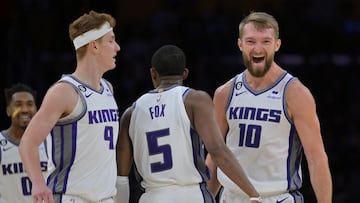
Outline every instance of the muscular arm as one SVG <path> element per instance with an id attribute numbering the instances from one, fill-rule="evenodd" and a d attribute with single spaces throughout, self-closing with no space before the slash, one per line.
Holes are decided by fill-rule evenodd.
<path id="1" fill-rule="evenodd" d="M 216 122 L 215 115 L 214 106 L 210 96 L 206 93 L 202 91 L 191 91 L 185 101 L 185 103 L 189 117 L 204 143 L 206 148 L 211 156 L 214 163 L 223 170 L 226 175 L 231 179 L 246 193 L 251 197 L 255 197 L 259 196 L 258 192 L 255 189 L 246 176 L 243 170 L 232 153 L 225 144 L 219 128 Z"/>
<path id="2" fill-rule="evenodd" d="M 216 89 L 214 96 L 213 103 L 214 103 L 216 120 L 218 125 L 220 129 L 221 135 L 225 138 L 228 129 L 228 125 L 226 119 L 225 111 L 227 100 L 229 93 L 231 85 L 231 81 L 228 81 L 227 83 L 223 85 Z M 216 196 L 221 186 L 217 178 L 217 167 L 214 162 L 213 162 L 210 154 L 208 154 L 206 161 L 206 163 L 212 173 L 210 180 L 208 182 L 209 188 L 212 193 Z"/>
<path id="3" fill-rule="evenodd" d="M 130 107 L 125 110 L 120 120 L 120 124 L 119 137 L 117 144 L 117 158 L 118 176 L 127 176 L 129 175 L 132 164 L 133 158 L 132 145 L 131 141 L 129 137 L 129 127 L 132 109 L 131 107 Z"/>
<path id="4" fill-rule="evenodd" d="M 328 203 L 332 202 L 332 183 L 327 154 L 326 154 L 321 134 L 319 120 L 316 111 L 316 107 L 314 99 L 309 90 L 299 81 L 295 80 L 290 84 L 286 94 L 286 100 L 288 108 L 288 111 L 294 123 L 301 140 L 308 165 L 311 183 L 315 193 L 318 203 Z"/>
<path id="5" fill-rule="evenodd" d="M 52 192 L 46 186 L 40 167 L 40 162 L 39 158 L 38 147 L 44 140 L 60 117 L 65 115 L 73 109 L 76 104 L 78 97 L 77 92 L 69 84 L 59 83 L 49 89 L 44 98 L 41 106 L 39 110 L 31 120 L 22 137 L 19 147 L 20 156 L 25 167 L 26 171 L 32 182 L 32 194 L 34 201 L 38 199 L 40 200 L 45 199 L 52 203 Z"/>
<path id="6" fill-rule="evenodd" d="M 118 175 L 116 183 L 117 193 L 115 197 L 115 201 L 121 203 L 129 202 L 130 197 L 129 178 L 128 178 L 132 164 L 133 160 L 133 149 L 131 141 L 129 135 L 129 130 L 130 120 L 132 112 L 132 107 L 128 107 L 122 115 L 120 121 L 119 137 L 117 143 L 117 175 Z"/>

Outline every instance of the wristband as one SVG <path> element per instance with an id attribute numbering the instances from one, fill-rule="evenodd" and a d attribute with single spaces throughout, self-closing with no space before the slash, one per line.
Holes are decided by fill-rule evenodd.
<path id="1" fill-rule="evenodd" d="M 249 200 L 252 201 L 256 201 L 260 203 L 262 202 L 262 198 L 260 196 L 258 197 L 250 197 Z"/>
<path id="2" fill-rule="evenodd" d="M 116 203 L 128 203 L 129 201 L 130 193 L 129 184 L 129 180 L 127 176 L 117 176 L 116 182 L 116 186 L 117 192 L 114 199 Z"/>

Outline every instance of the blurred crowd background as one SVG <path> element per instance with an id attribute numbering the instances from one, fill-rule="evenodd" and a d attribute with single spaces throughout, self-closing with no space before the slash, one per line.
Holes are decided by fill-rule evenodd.
<path id="1" fill-rule="evenodd" d="M 356 202 L 357 196 L 357 184 L 360 180 L 360 134 L 358 121 L 360 98 L 358 68 L 360 64 L 360 0 L 253 0 L 249 1 L 235 0 L 109 0 L 63 0 L 59 1 L 43 0 L 4 0 L 0 8 L 0 47 L 2 51 L 0 62 L 0 85 L 1 89 L 0 102 L 0 129 L 6 129 L 10 123 L 6 115 L 3 89 L 17 82 L 24 82 L 38 91 L 38 105 L 40 105 L 46 90 L 65 73 L 71 73 L 75 68 L 75 52 L 68 35 L 68 27 L 71 22 L 85 12 L 92 10 L 109 13 L 115 17 L 118 23 L 115 28 L 116 40 L 122 48 L 117 57 L 117 68 L 103 76 L 114 84 L 115 94 L 121 112 L 143 93 L 152 88 L 149 72 L 151 56 L 154 51 L 163 44 L 175 44 L 182 48 L 187 55 L 187 63 L 191 76 L 184 82 L 196 89 L 202 89 L 213 95 L 215 88 L 243 70 L 241 53 L 236 44 L 238 36 L 238 25 L 242 18 L 251 11 L 266 11 L 278 19 L 280 27 L 280 35 L 282 46 L 276 57 L 276 61 L 286 70 L 296 76 L 307 86 L 314 95 L 321 124 L 323 137 L 328 154 L 333 178 L 335 203 Z M 304 160 L 304 185 L 302 189 L 306 202 L 315 202 Z"/>

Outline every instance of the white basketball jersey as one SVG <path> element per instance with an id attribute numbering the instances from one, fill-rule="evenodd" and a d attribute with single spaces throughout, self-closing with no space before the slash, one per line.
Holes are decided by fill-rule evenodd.
<path id="1" fill-rule="evenodd" d="M 65 82 L 72 85 L 80 96 L 82 106 L 78 104 L 83 110 L 79 115 L 70 119 L 60 120 L 52 130 L 50 135 L 47 140 L 50 157 L 49 169 L 52 171 L 47 181 L 54 194 L 63 194 L 77 196 L 90 201 L 97 201 L 108 198 L 116 194 L 116 190 L 115 186 L 117 173 L 116 158 L 116 153 L 115 149 L 118 135 L 118 122 L 119 114 L 117 105 L 112 92 L 105 80 L 101 79 L 102 88 L 100 91 L 93 89 L 70 75 L 62 77 L 61 82 Z"/>
<path id="2" fill-rule="evenodd" d="M 0 191 L 0 203 L 22 203 L 33 202 L 31 194 L 31 187 L 32 185 L 30 179 L 27 175 L 24 167 L 22 163 L 18 149 L 18 145 L 13 142 L 8 136 L 0 132 Z M 39 147 L 40 167 L 43 172 L 44 177 L 46 177 L 47 165 L 47 159 L 46 148 L 43 142 Z"/>
<path id="3" fill-rule="evenodd" d="M 250 180 L 262 196 L 269 195 L 280 194 L 286 191 L 295 190 L 300 188 L 302 183 L 300 162 L 302 157 L 303 149 L 296 131 L 295 127 L 287 114 L 285 100 L 285 93 L 287 85 L 295 78 L 289 74 L 285 72 L 273 85 L 260 92 L 253 91 L 246 82 L 244 73 L 238 75 L 234 78 L 234 82 L 229 96 L 226 111 L 226 115 L 229 128 L 226 138 L 226 143 L 244 169 Z M 218 173 L 219 180 L 223 186 L 234 192 L 242 194 L 243 192 L 218 168 Z"/>
<path id="4" fill-rule="evenodd" d="M 173 86 L 162 91 L 150 91 L 139 98 L 134 104 L 129 128 L 129 132 L 134 148 L 134 160 L 138 170 L 143 179 L 142 186 L 147 189 L 157 187 L 164 187 L 174 185 L 197 185 L 208 180 L 209 174 L 208 170 L 204 162 L 204 149 L 203 144 L 196 132 L 191 126 L 184 104 L 184 100 L 187 94 L 192 89 L 182 86 Z"/>

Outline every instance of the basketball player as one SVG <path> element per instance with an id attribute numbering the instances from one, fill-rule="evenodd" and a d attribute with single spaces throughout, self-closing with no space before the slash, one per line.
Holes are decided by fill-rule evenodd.
<path id="1" fill-rule="evenodd" d="M 32 202 L 31 191 L 31 182 L 29 178 L 26 174 L 21 161 L 18 149 L 18 146 L 25 130 L 30 121 L 37 110 L 36 103 L 36 93 L 33 89 L 26 85 L 21 83 L 17 83 L 11 87 L 5 89 L 5 98 L 7 106 L 6 111 L 11 120 L 11 124 L 9 128 L 0 132 L 0 203 L 28 202 Z M 40 156 L 40 168 L 44 176 L 46 176 L 47 166 L 47 158 L 46 149 L 44 143 L 42 142 L 38 148 L 38 152 Z"/>
<path id="2" fill-rule="evenodd" d="M 263 202 L 268 203 L 278 202 L 285 203 L 295 203 L 306 202 L 299 191 L 302 184 L 301 164 L 302 154 L 305 153 L 309 168 L 311 182 L 319 203 L 330 203 L 332 199 L 332 184 L 327 155 L 325 151 L 320 131 L 320 127 L 313 96 L 308 89 L 299 80 L 288 73 L 274 62 L 274 55 L 280 49 L 279 29 L 277 21 L 269 14 L 261 12 L 253 12 L 243 19 L 239 27 L 238 47 L 242 51 L 243 59 L 246 70 L 234 77 L 223 85 L 216 89 L 213 100 L 217 118 L 222 134 L 226 139 L 227 146 L 230 148 L 244 168 L 246 173 L 263 198 Z M 220 201 L 230 203 L 235 203 L 247 202 L 247 195 L 232 182 L 220 167 L 216 176 L 216 171 L 213 166 L 214 175 L 209 183 L 211 190 L 216 194 L 219 187 L 216 177 L 217 177 L 224 188 Z M 212 165 L 210 157 L 207 161 L 211 167 Z"/>
<path id="3" fill-rule="evenodd" d="M 115 149 L 118 133 L 118 108 L 113 95 L 112 85 L 102 77 L 104 73 L 115 68 L 115 57 L 120 48 L 115 39 L 113 29 L 116 20 L 109 14 L 91 11 L 80 17 L 70 24 L 69 29 L 70 37 L 76 49 L 77 66 L 73 74 L 65 75 L 47 91 L 41 106 L 26 130 L 20 145 L 20 154 L 27 172 L 33 184 L 32 194 L 34 202 L 59 202 L 70 203 L 97 202 L 110 203 L 114 202 L 113 197 L 116 193 L 116 158 Z M 45 182 L 40 173 L 38 154 L 36 150 L 38 146 L 46 137 L 50 131 L 51 135 L 47 137 L 48 149 L 50 159 L 49 166 L 49 176 Z"/>
<path id="4" fill-rule="evenodd" d="M 167 202 L 178 203 L 190 202 L 195 203 L 204 203 L 215 202 L 214 197 L 207 187 L 207 182 L 209 175 L 205 162 L 204 145 L 217 165 L 247 194 L 247 202 L 260 202 L 261 199 L 231 152 L 225 145 L 216 122 L 211 98 L 206 92 L 183 86 L 183 80 L 187 78 L 188 72 L 185 56 L 181 49 L 173 45 L 164 45 L 152 55 L 152 66 L 150 73 L 155 88 L 142 96 L 129 108 L 124 112 L 120 122 L 120 132 L 118 144 L 118 175 L 124 179 L 128 176 L 133 158 L 138 170 L 143 179 L 142 184 L 146 192 L 139 198 L 141 203 Z"/>

